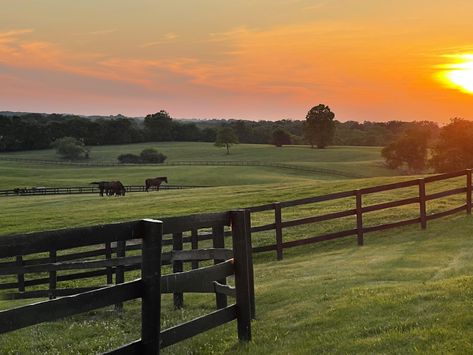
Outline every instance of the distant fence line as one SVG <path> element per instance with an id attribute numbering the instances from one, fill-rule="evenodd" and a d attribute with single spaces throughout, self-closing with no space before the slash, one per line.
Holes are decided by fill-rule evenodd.
<path id="1" fill-rule="evenodd" d="M 4 190 L 0 190 L 0 197 L 13 196 L 29 196 L 52 195 L 86 194 L 99 193 L 99 187 L 90 185 L 92 186 L 55 187 L 43 187 L 21 188 Z M 161 185 L 160 190 L 168 190 L 185 189 L 209 187 L 210 186 L 173 185 Z M 145 186 L 141 185 L 128 185 L 130 186 L 125 186 L 126 192 L 146 192 Z M 155 191 L 152 187 L 149 192 Z"/>
<path id="2" fill-rule="evenodd" d="M 272 162 L 256 161 L 175 161 L 152 164 L 124 164 L 111 161 L 89 162 L 76 162 L 68 161 L 46 160 L 22 158 L 0 157 L 0 161 L 24 162 L 51 165 L 64 165 L 84 167 L 101 167 L 124 166 L 254 166 L 278 168 L 324 174 L 344 177 L 349 178 L 363 178 L 367 176 L 350 172 L 345 172 L 332 169 L 299 166 L 285 163 Z"/>

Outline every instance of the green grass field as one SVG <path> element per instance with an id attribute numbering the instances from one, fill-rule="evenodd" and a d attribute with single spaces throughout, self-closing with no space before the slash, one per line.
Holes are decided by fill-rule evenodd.
<path id="1" fill-rule="evenodd" d="M 255 274 L 257 318 L 253 323 L 253 342 L 239 345 L 236 335 L 236 323 L 231 323 L 171 347 L 163 352 L 170 354 L 219 354 L 228 353 L 275 354 L 372 353 L 394 354 L 471 353 L 473 347 L 473 264 L 472 217 L 461 214 L 430 222 L 426 231 L 416 225 L 365 235 L 365 246 L 359 248 L 354 237 L 285 250 L 285 259 L 277 263 L 273 253 L 255 254 Z M 95 195 L 63 196 L 13 197 L 1 198 L 0 234 L 12 234 L 144 218 L 228 210 L 271 202 L 294 199 L 409 179 L 414 177 L 380 177 L 350 180 L 320 180 L 308 177 L 271 181 L 272 170 L 255 168 L 254 177 L 212 188 L 129 194 L 120 198 L 101 198 Z M 139 302 L 127 302 L 123 312 L 118 314 L 111 308 L 90 312 L 63 320 L 31 327 L 0 336 L 0 353 L 11 354 L 97 353 L 111 349 L 140 337 Z M 213 296 L 186 294 L 185 299 L 186 307 L 181 311 L 172 311 L 172 297 L 163 296 L 162 329 L 210 311 L 215 307 Z M 283 220 L 320 214 L 354 207 L 354 198 L 283 209 Z M 354 218 L 345 218 L 334 221 L 284 230 L 284 239 L 288 240 L 356 226 Z M 365 224 L 372 225 L 418 216 L 418 205 L 410 205 L 366 215 Z M 380 203 L 417 195 L 416 187 L 368 195 L 365 204 Z M 428 202 L 428 212 L 433 213 L 464 204 L 465 196 L 457 195 Z M 427 194 L 464 185 L 462 178 L 427 184 Z M 274 232 L 253 234 L 254 245 L 268 244 L 274 240 Z M 259 213 L 252 216 L 252 223 L 256 225 L 273 222 L 271 213 Z M 62 179 L 85 181 L 88 176 L 70 176 L 80 170 L 59 169 L 63 171 Z M 22 302 L 0 301 L 0 309 L 9 308 Z M 199 167 L 184 167 L 190 175 L 196 172 L 207 174 Z M 236 178 L 227 175 L 228 170 L 220 170 L 221 180 Z M 236 168 L 228 175 L 237 174 L 240 170 Z M 44 183 L 51 181 L 46 173 Z"/>
<path id="2" fill-rule="evenodd" d="M 17 187 L 46 186 L 54 187 L 59 186 L 84 185 L 97 180 L 121 180 L 125 185 L 142 184 L 146 178 L 157 176 L 168 176 L 170 185 L 202 185 L 217 186 L 240 185 L 316 180 L 346 179 L 346 177 L 336 174 L 269 167 L 257 167 L 193 166 L 139 166 L 83 167 L 40 164 L 4 161 L 0 160 L 0 189 L 11 189 Z M 230 155 L 226 155 L 224 150 L 213 146 L 211 143 L 150 143 L 128 145 L 93 147 L 90 163 L 114 161 L 119 154 L 130 152 L 138 153 L 145 148 L 155 148 L 167 155 L 169 162 L 182 161 L 224 161 L 239 162 L 254 161 L 289 164 L 297 168 L 327 169 L 342 173 L 354 174 L 368 177 L 379 176 L 391 176 L 397 173 L 384 167 L 380 154 L 380 147 L 331 147 L 323 150 L 311 149 L 306 146 L 288 146 L 279 148 L 269 145 L 258 145 L 242 144 L 234 146 Z M 53 150 L 43 150 L 0 154 L 0 157 L 54 160 L 59 159 Z"/>

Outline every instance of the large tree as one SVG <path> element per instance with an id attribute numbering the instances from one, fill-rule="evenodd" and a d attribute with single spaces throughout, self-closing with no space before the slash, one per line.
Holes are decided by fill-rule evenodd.
<path id="1" fill-rule="evenodd" d="M 305 136 L 312 148 L 316 145 L 320 149 L 324 148 L 332 142 L 335 130 L 335 124 L 334 120 L 335 114 L 331 111 L 329 107 L 323 104 L 320 104 L 310 109 L 306 116 L 305 129 Z"/>
<path id="2" fill-rule="evenodd" d="M 464 169 L 473 167 L 473 122 L 458 118 L 453 118 L 449 124 L 441 128 L 438 140 L 432 151 L 431 164 L 436 172 L 446 172 Z"/>
<path id="3" fill-rule="evenodd" d="M 89 150 L 85 146 L 83 142 L 73 137 L 64 137 L 55 140 L 52 144 L 52 147 L 56 149 L 57 154 L 59 154 L 62 158 L 67 159 L 73 160 L 83 158 L 89 158 Z"/>
<path id="4" fill-rule="evenodd" d="M 281 147 L 284 145 L 288 145 L 292 144 L 291 139 L 291 138 L 288 132 L 281 128 L 277 128 L 279 129 L 274 130 L 272 136 L 272 144 L 273 144 L 277 147 Z"/>
<path id="5" fill-rule="evenodd" d="M 144 124 L 147 131 L 147 135 L 149 140 L 156 141 L 173 141 L 173 128 L 172 119 L 166 111 L 162 110 L 154 114 L 147 115 L 144 120 Z"/>
<path id="6" fill-rule="evenodd" d="M 215 144 L 215 146 L 220 147 L 226 147 L 227 152 L 226 155 L 230 154 L 230 152 L 229 148 L 234 144 L 238 144 L 239 142 L 238 138 L 234 131 L 231 127 L 222 127 L 217 133 Z"/>
<path id="7" fill-rule="evenodd" d="M 408 170 L 412 172 L 418 172 L 423 170 L 426 166 L 428 150 L 428 142 L 430 137 L 430 133 L 427 126 L 426 128 L 420 125 L 406 131 L 396 140 L 383 148 L 382 155 L 385 159 L 387 166 L 393 169 L 397 169 L 407 165 Z"/>

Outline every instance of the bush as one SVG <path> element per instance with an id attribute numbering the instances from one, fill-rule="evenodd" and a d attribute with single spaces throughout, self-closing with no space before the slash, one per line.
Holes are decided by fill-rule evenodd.
<path id="1" fill-rule="evenodd" d="M 150 148 L 151 149 L 145 149 L 138 155 L 129 153 L 120 155 L 117 159 L 121 163 L 135 164 L 146 163 L 162 163 L 168 158 L 164 154 L 160 153 L 154 149 Z"/>
<path id="2" fill-rule="evenodd" d="M 143 163 L 163 163 L 167 158 L 164 154 L 160 153 L 154 149 L 150 148 L 148 149 L 144 149 L 140 154 L 141 159 Z"/>
<path id="3" fill-rule="evenodd" d="M 117 158 L 120 163 L 126 164 L 137 164 L 142 163 L 142 160 L 140 156 L 135 154 L 131 154 L 130 153 L 126 154 L 123 154 L 119 156 Z"/>

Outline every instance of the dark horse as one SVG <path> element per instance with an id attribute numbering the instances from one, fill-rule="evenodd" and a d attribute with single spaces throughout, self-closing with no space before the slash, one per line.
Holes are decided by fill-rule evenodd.
<path id="1" fill-rule="evenodd" d="M 98 185 L 99 191 L 100 196 L 103 196 L 104 191 L 106 195 L 111 196 L 115 195 L 118 196 L 125 196 L 126 190 L 122 183 L 119 181 L 102 181 L 98 182 L 93 182 L 90 184 L 94 184 Z"/>
<path id="2" fill-rule="evenodd" d="M 159 188 L 162 182 L 164 182 L 168 183 L 167 177 L 155 177 L 157 178 L 146 179 L 145 182 L 146 192 L 148 192 L 149 188 L 153 186 L 156 186 L 156 190 L 159 191 Z"/>

